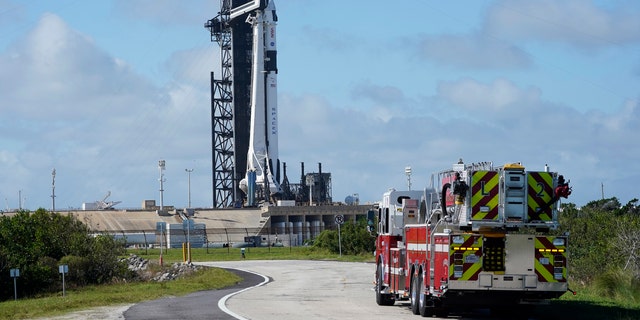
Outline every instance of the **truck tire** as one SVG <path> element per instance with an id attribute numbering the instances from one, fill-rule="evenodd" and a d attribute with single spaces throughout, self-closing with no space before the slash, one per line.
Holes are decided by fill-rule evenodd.
<path id="1" fill-rule="evenodd" d="M 433 305 L 430 301 L 430 297 L 427 296 L 422 288 L 423 285 L 422 280 L 422 273 L 417 275 L 418 289 L 418 306 L 419 314 L 423 317 L 432 317 L 434 314 L 434 310 Z"/>
<path id="2" fill-rule="evenodd" d="M 384 276 L 381 263 L 378 263 L 376 271 L 376 284 L 375 288 L 376 294 L 376 304 L 383 306 L 392 306 L 395 302 L 393 298 L 392 298 L 390 294 L 382 294 L 384 280 Z"/>
<path id="3" fill-rule="evenodd" d="M 420 314 L 419 305 L 419 294 L 420 290 L 419 277 L 414 274 L 412 274 L 411 287 L 410 295 L 411 303 L 411 310 L 414 315 L 416 315 Z"/>

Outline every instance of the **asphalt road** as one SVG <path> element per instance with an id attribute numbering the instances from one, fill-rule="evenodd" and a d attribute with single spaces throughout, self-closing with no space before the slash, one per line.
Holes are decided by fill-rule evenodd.
<path id="1" fill-rule="evenodd" d="M 167 298 L 131 305 L 98 308 L 74 313 L 53 319 L 60 320 L 98 319 L 111 320 L 122 319 L 131 320 L 164 319 L 212 319 L 291 320 L 350 319 L 385 320 L 422 319 L 410 312 L 407 303 L 397 303 L 393 306 L 378 306 L 375 302 L 375 294 L 373 290 L 374 266 L 369 263 L 351 263 L 327 261 L 247 261 L 197 263 L 206 266 L 214 266 L 228 269 L 239 274 L 244 280 L 234 286 L 220 290 L 197 292 L 184 297 Z M 486 314 L 479 313 L 469 317 L 453 316 L 449 319 L 471 320 L 476 319 L 492 319 Z"/>
<path id="2" fill-rule="evenodd" d="M 211 319 L 232 320 L 236 318 L 219 308 L 218 302 L 226 296 L 263 282 L 264 278 L 256 274 L 232 269 L 230 271 L 235 273 L 240 276 L 243 280 L 234 286 L 219 290 L 204 291 L 196 292 L 186 296 L 165 298 L 141 303 L 132 306 L 122 314 L 125 320 L 145 320 L 149 319 L 164 320 L 187 319 L 200 320 Z"/>
<path id="3" fill-rule="evenodd" d="M 380 307 L 375 302 L 375 294 L 373 290 L 374 266 L 368 263 L 351 263 L 327 261 L 248 261 L 200 263 L 203 265 L 244 270 L 266 275 L 271 279 L 268 283 L 239 293 L 226 300 L 226 307 L 237 315 L 238 319 L 316 320 L 337 319 L 418 319 L 408 308 L 399 303 L 391 307 Z"/>

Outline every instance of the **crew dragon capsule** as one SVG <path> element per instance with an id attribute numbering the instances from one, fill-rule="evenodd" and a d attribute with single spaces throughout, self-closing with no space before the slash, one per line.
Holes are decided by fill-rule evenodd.
<path id="1" fill-rule="evenodd" d="M 246 22 L 252 25 L 253 31 L 251 88 L 251 109 L 249 147 L 247 157 L 247 171 L 245 176 L 240 182 L 239 188 L 247 195 L 250 203 L 254 194 L 253 187 L 258 186 L 264 186 L 272 197 L 282 192 L 279 180 L 280 162 L 278 158 L 278 119 L 277 96 L 276 24 L 277 20 L 275 5 L 272 0 L 257 0 L 231 10 L 231 18 L 249 12 Z"/>

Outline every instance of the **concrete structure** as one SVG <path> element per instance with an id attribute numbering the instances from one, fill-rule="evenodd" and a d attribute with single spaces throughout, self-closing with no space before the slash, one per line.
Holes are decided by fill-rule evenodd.
<path id="1" fill-rule="evenodd" d="M 355 205 L 351 206 L 339 205 L 332 206 L 322 206 L 268 207 L 263 211 L 262 216 L 268 220 L 269 230 L 263 230 L 260 235 L 269 234 L 269 239 L 273 239 L 278 236 L 276 241 L 285 245 L 291 245 L 295 246 L 302 245 L 307 241 L 316 237 L 326 229 L 336 229 L 337 227 L 335 220 L 336 215 L 340 215 L 344 216 L 344 221 L 356 221 L 361 218 L 366 219 L 367 211 L 372 208 L 371 205 Z"/>
<path id="2" fill-rule="evenodd" d="M 344 215 L 344 221 L 355 221 L 360 218 L 366 218 L 367 211 L 371 209 L 371 205 L 333 205 L 331 206 L 297 206 L 231 209 L 193 209 L 193 214 L 190 218 L 200 228 L 204 227 L 208 243 L 213 245 L 218 244 L 241 245 L 246 243 L 248 238 L 260 240 L 260 245 L 272 245 L 276 243 L 287 246 L 292 245 L 302 245 L 306 241 L 315 237 L 324 230 L 337 228 L 335 220 L 336 215 Z M 97 233 L 108 233 L 127 238 L 129 242 L 138 242 L 159 245 L 160 240 L 156 225 L 163 221 L 167 226 L 172 225 L 172 233 L 176 232 L 175 225 L 182 224 L 186 217 L 181 210 L 177 210 L 161 212 L 153 210 L 101 210 L 87 211 L 79 210 L 59 213 L 72 215 L 85 224 L 93 231 Z M 165 239 L 162 244 L 167 245 Z"/>

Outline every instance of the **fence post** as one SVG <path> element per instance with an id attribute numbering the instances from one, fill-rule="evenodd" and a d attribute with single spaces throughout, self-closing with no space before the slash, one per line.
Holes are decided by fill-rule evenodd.
<path id="1" fill-rule="evenodd" d="M 230 254 L 230 248 L 229 237 L 227 228 L 224 229 L 225 231 L 227 243 L 228 254 Z"/>
<path id="2" fill-rule="evenodd" d="M 148 243 L 145 230 L 142 230 L 143 235 L 144 237 L 145 251 L 145 255 L 148 255 Z"/>
<path id="3" fill-rule="evenodd" d="M 204 229 L 204 239 L 206 243 L 206 253 L 209 254 L 209 249 L 208 242 L 209 244 L 208 238 L 208 234 L 206 226 Z"/>

